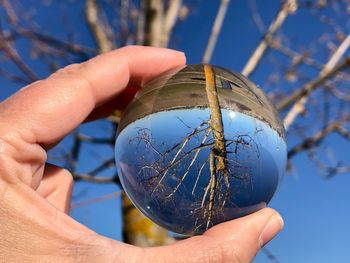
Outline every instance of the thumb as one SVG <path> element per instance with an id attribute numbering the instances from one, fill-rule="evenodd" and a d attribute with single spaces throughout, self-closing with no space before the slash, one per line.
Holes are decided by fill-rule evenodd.
<path id="1" fill-rule="evenodd" d="M 261 247 L 271 240 L 283 227 L 283 221 L 280 215 L 274 209 L 266 208 L 255 213 L 238 219 L 223 223 L 213 227 L 207 231 L 201 236 L 195 236 L 168 246 L 155 248 L 145 249 L 144 256 L 145 262 L 251 262 Z"/>

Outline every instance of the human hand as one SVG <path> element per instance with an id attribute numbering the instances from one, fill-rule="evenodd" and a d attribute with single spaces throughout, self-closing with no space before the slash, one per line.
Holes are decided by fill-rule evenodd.
<path id="1" fill-rule="evenodd" d="M 185 63 L 185 58 L 182 53 L 164 49 L 145 47 L 125 47 L 97 57 L 85 63 L 72 65 L 60 70 L 48 78 L 31 84 L 0 104 L 0 262 L 151 262 L 251 262 L 260 248 L 277 234 L 284 224 L 276 211 L 267 208 L 248 216 L 215 226 L 200 236 L 195 236 L 168 246 L 153 248 L 139 248 L 100 236 L 71 218 L 68 214 L 73 180 L 69 171 L 46 163 L 47 150 L 76 128 L 83 121 L 108 116 L 118 104 L 121 110 L 130 101 L 136 90 L 142 83 L 171 68 Z"/>

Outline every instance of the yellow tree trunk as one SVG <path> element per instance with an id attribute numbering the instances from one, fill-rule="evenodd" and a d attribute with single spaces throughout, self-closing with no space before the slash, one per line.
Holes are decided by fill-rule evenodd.
<path id="1" fill-rule="evenodd" d="M 159 246 L 169 244 L 174 242 L 174 239 L 168 236 L 168 231 L 161 227 L 156 224 L 146 217 L 135 207 L 127 196 L 123 193 L 122 198 L 123 224 L 123 234 L 124 242 L 138 246 L 142 247 Z"/>

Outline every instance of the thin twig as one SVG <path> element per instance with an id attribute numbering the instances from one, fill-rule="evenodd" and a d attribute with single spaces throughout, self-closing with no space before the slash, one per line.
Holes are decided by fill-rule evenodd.
<path id="1" fill-rule="evenodd" d="M 94 144 L 106 144 L 113 145 L 114 143 L 114 139 L 112 138 L 97 138 L 89 136 L 82 134 L 77 134 L 76 137 L 79 140 L 83 142 L 86 142 Z"/>
<path id="2" fill-rule="evenodd" d="M 312 136 L 310 137 L 305 138 L 301 143 L 295 146 L 288 151 L 288 159 L 289 159 L 293 158 L 296 154 L 302 151 L 310 149 L 320 144 L 323 139 L 330 133 L 336 131 L 342 135 L 344 134 L 346 138 L 348 134 L 347 132 L 341 125 L 342 121 L 336 121 L 329 124 L 323 129 Z"/>
<path id="3" fill-rule="evenodd" d="M 321 78 L 328 75 L 336 66 L 339 61 L 350 45 L 350 33 L 347 37 L 341 44 L 331 57 L 319 74 L 320 79 Z M 299 98 L 288 113 L 284 119 L 284 123 L 285 129 L 288 129 L 289 127 L 294 121 L 298 115 L 302 113 L 305 109 L 305 105 L 307 102 L 309 93 L 305 94 Z"/>
<path id="4" fill-rule="evenodd" d="M 329 79 L 335 75 L 342 70 L 350 66 L 350 56 L 346 58 L 341 62 L 334 67 L 334 68 L 323 75 L 319 76 L 315 79 L 307 83 L 303 86 L 295 91 L 288 97 L 287 97 L 282 100 L 277 104 L 277 108 L 280 112 L 284 110 L 300 99 L 304 96 L 307 95 L 322 85 Z"/>
<path id="5" fill-rule="evenodd" d="M 265 247 L 264 246 L 261 250 L 271 262 L 276 263 L 280 263 L 280 262 L 277 258 L 270 250 Z"/>
<path id="6" fill-rule="evenodd" d="M 89 199 L 77 202 L 72 203 L 71 207 L 71 211 L 79 208 L 84 207 L 89 205 L 99 203 L 108 200 L 116 198 L 121 196 L 123 192 L 124 191 L 120 190 L 118 191 L 94 198 Z"/>
<path id="7" fill-rule="evenodd" d="M 6 13 L 9 19 L 9 23 L 13 25 L 17 25 L 19 20 L 17 15 L 10 1 L 6 0 L 2 0 L 2 5 L 6 11 Z"/>
<path id="8" fill-rule="evenodd" d="M 285 0 L 282 5 L 276 17 L 271 24 L 260 43 L 252 55 L 249 59 L 241 73 L 248 77 L 256 68 L 256 67 L 262 58 L 269 44 L 272 39 L 273 34 L 280 28 L 289 14 L 294 13 L 297 9 L 297 0 Z"/>
<path id="9" fill-rule="evenodd" d="M 100 177 L 92 176 L 88 174 L 80 174 L 77 173 L 73 174 L 73 179 L 77 181 L 79 180 L 90 181 L 88 182 L 99 183 L 116 183 L 118 180 L 118 176 L 106 177 Z"/>
<path id="10" fill-rule="evenodd" d="M 64 50 L 72 54 L 81 56 L 83 60 L 85 60 L 96 54 L 96 49 L 89 47 L 88 47 L 73 43 L 69 43 L 49 35 L 29 30 L 22 28 L 14 28 L 13 30 L 14 34 L 17 34 L 28 38 L 32 40 L 41 42 L 53 47 Z"/>
<path id="11" fill-rule="evenodd" d="M 206 49 L 203 56 L 202 61 L 203 63 L 207 63 L 211 60 L 212 54 L 216 44 L 218 37 L 219 34 L 221 30 L 222 26 L 230 0 L 221 0 L 221 2 L 214 22 L 209 39 Z"/>
<path id="12" fill-rule="evenodd" d="M 16 65 L 28 78 L 31 82 L 33 82 L 39 79 L 38 77 L 22 59 L 15 49 L 13 48 L 4 36 L 4 34 L 0 23 L 0 49 L 2 49 L 6 54 Z"/>
<path id="13" fill-rule="evenodd" d="M 26 78 L 22 77 L 23 76 L 16 75 L 8 71 L 1 69 L 0 70 L 0 75 L 5 78 L 14 82 L 27 85 L 28 84 L 32 82 Z"/>
<path id="14" fill-rule="evenodd" d="M 258 11 L 256 3 L 256 0 L 249 0 L 249 5 L 252 15 L 253 20 L 257 27 L 260 32 L 261 33 L 265 32 L 265 26 L 261 17 Z"/>

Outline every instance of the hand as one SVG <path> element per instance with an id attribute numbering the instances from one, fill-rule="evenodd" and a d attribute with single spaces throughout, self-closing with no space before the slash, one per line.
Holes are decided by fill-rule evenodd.
<path id="1" fill-rule="evenodd" d="M 60 70 L 48 78 L 31 84 L 0 104 L 0 262 L 136 262 L 251 262 L 260 247 L 269 241 L 282 228 L 283 222 L 280 216 L 273 209 L 264 209 L 249 216 L 215 226 L 202 235 L 190 238 L 168 246 L 153 248 L 139 248 L 100 236 L 71 218 L 68 214 L 73 181 L 69 171 L 46 163 L 47 150 L 76 128 L 82 121 L 108 116 L 118 104 L 121 110 L 130 100 L 138 87 L 144 82 L 166 70 L 185 63 L 185 58 L 182 53 L 170 50 L 146 47 L 125 47 L 97 57 L 85 63 L 72 65 Z"/>

